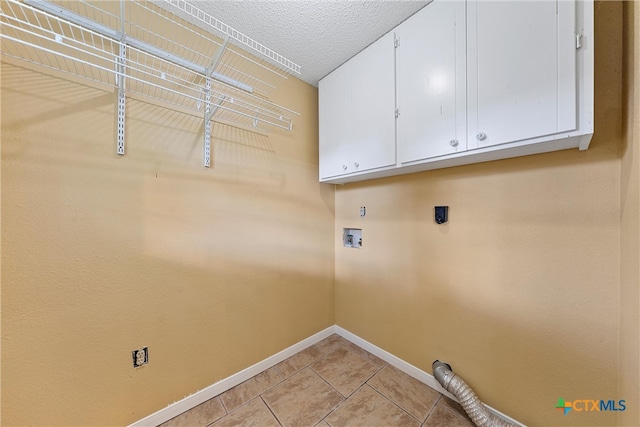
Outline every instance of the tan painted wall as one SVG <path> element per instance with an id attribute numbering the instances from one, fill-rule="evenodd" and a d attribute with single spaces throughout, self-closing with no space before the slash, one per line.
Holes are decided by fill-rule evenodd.
<path id="1" fill-rule="evenodd" d="M 640 117 L 640 76 L 640 7 L 633 2 L 625 2 L 624 7 L 625 20 L 624 43 L 624 100 L 622 165 L 621 188 L 621 271 L 620 340 L 619 395 L 624 396 L 631 402 L 640 402 Z M 637 404 L 633 404 L 620 416 L 620 425 L 633 426 L 640 426 L 640 409 Z"/>
<path id="2" fill-rule="evenodd" d="M 2 425 L 120 425 L 131 423 L 255 363 L 335 323 L 334 314 L 334 187 L 317 183 L 317 89 L 292 78 L 281 86 L 273 100 L 302 113 L 290 133 L 275 131 L 267 137 L 228 127 L 215 127 L 211 170 L 202 168 L 202 120 L 133 100 L 127 106 L 127 155 L 115 156 L 115 94 L 3 63 L 2 80 Z M 131 350 L 148 345 L 151 363 L 139 370 L 132 369 Z"/>
<path id="3" fill-rule="evenodd" d="M 334 208 L 333 187 L 317 184 L 317 91 L 294 79 L 280 89 L 275 100 L 303 113 L 290 134 L 276 132 L 268 138 L 225 127 L 217 128 L 213 170 L 201 169 L 201 121 L 140 102 L 129 102 L 127 127 L 128 153 L 123 159 L 114 156 L 114 95 L 5 64 L 2 68 L 2 344 L 2 425 L 128 424 L 268 356 L 334 323 L 334 239 L 335 235 L 336 323 L 428 371 L 435 357 L 450 362 L 489 404 L 530 425 L 609 425 L 616 422 L 611 414 L 575 414 L 564 417 L 552 408 L 557 398 L 631 398 L 639 384 L 624 366 L 634 368 L 638 354 L 624 344 L 638 338 L 638 305 L 624 303 L 635 294 L 633 250 L 625 236 L 639 229 L 632 212 L 637 203 L 638 120 L 620 145 L 622 5 L 599 1 L 596 11 L 596 136 L 588 152 L 569 151 L 449 169 L 337 187 L 335 234 L 331 234 Z M 340 247 L 342 226 L 362 226 L 365 246 L 361 251 Z M 130 350 L 148 344 L 152 361 L 146 368 L 132 370 Z M 433 225 L 432 209 L 437 203 L 451 206 L 449 225 Z M 619 418 L 623 425 L 635 425 L 631 410 Z M 358 217 L 359 205 L 368 207 L 367 218 Z"/>
<path id="4" fill-rule="evenodd" d="M 445 360 L 469 382 L 484 402 L 528 425 L 615 425 L 616 413 L 571 413 L 566 416 L 554 408 L 558 399 L 625 399 L 618 395 L 617 377 L 620 274 L 620 182 L 622 43 L 622 3 L 601 1 L 596 4 L 596 87 L 595 134 L 589 151 L 571 150 L 344 185 L 336 188 L 336 323 L 429 373 L 434 359 Z M 364 246 L 361 250 L 341 247 L 342 227 L 362 227 Z M 450 206 L 449 224 L 437 226 L 433 220 L 434 205 Z M 367 217 L 359 218 L 359 206 L 367 206 Z"/>

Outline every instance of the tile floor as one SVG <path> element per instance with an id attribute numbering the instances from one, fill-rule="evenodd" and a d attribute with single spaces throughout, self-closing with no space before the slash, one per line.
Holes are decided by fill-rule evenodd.
<path id="1" fill-rule="evenodd" d="M 186 426 L 256 426 L 260 427 L 299 426 L 337 427 L 348 426 L 413 426 L 417 427 L 448 426 L 474 426 L 460 405 L 338 335 L 332 335 L 220 395 L 164 423 L 161 427 Z"/>

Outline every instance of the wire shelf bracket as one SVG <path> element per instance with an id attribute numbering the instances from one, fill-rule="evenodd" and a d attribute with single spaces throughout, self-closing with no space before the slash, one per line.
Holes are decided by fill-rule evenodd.
<path id="1" fill-rule="evenodd" d="M 201 117 L 205 120 L 204 135 L 204 167 L 210 167 L 212 122 L 218 121 L 248 129 L 267 130 L 274 128 L 291 131 L 293 118 L 299 113 L 269 101 L 269 94 L 280 81 L 300 72 L 299 66 L 228 26 L 183 0 L 158 0 L 120 1 L 120 8 L 113 7 L 114 2 L 95 2 L 87 0 L 1 0 L 0 5 L 0 38 L 3 55 L 117 89 L 117 155 L 125 155 L 125 135 L 126 101 L 128 95 L 135 95 L 157 104 Z"/>
<path id="2" fill-rule="evenodd" d="M 214 107 L 211 103 L 211 97 L 212 75 L 222 56 L 229 42 L 229 38 L 227 36 L 223 43 L 219 48 L 211 62 L 210 66 L 206 69 L 205 76 L 205 103 L 204 126 L 204 159 L 203 163 L 206 168 L 210 168 L 210 154 L 211 132 L 212 128 L 211 119 L 224 100 L 224 97 L 220 98 Z"/>
<path id="3" fill-rule="evenodd" d="M 125 112 L 126 108 L 125 85 L 125 72 L 126 48 L 124 44 L 120 45 L 120 50 L 117 68 L 118 68 L 116 76 L 117 77 L 118 97 L 117 120 L 117 155 L 125 155 Z"/>
<path id="4" fill-rule="evenodd" d="M 126 52 L 124 20 L 121 20 L 120 37 L 121 43 L 119 46 L 119 52 L 116 77 L 117 78 L 118 94 L 117 123 L 117 142 L 116 153 L 121 156 L 125 154 L 125 123 L 126 103 L 125 90 Z M 124 16 L 125 5 L 124 0 L 120 0 L 120 6 L 121 16 Z"/>

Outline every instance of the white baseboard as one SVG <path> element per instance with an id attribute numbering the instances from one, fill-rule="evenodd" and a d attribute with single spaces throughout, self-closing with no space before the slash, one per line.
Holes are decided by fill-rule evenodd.
<path id="1" fill-rule="evenodd" d="M 437 391 L 447 396 L 456 401 L 458 400 L 453 395 L 443 388 L 433 376 L 422 370 L 410 364 L 388 352 L 374 345 L 354 334 L 336 325 L 336 334 L 337 334 L 348 340 L 400 370 Z"/>
<path id="2" fill-rule="evenodd" d="M 437 391 L 457 401 L 455 397 L 443 388 L 432 375 L 414 366 L 342 328 L 337 325 L 333 325 L 297 343 L 286 349 L 243 370 L 197 392 L 130 425 L 130 427 L 157 426 L 209 400 L 281 362 L 295 354 L 326 338 L 335 333 L 348 340 L 400 370 Z M 485 405 L 493 413 L 504 420 L 523 427 L 524 425 L 489 406 Z"/>
<path id="3" fill-rule="evenodd" d="M 215 383 L 138 421 L 130 425 L 132 427 L 140 427 L 157 426 L 201 404 L 270 368 L 297 353 L 335 333 L 335 325 L 334 325 L 307 338 L 278 353 L 263 360 L 241 371 Z"/>
<path id="4" fill-rule="evenodd" d="M 352 342 L 365 350 L 381 359 L 412 377 L 432 388 L 440 393 L 446 395 L 458 403 L 458 399 L 442 387 L 435 378 L 434 376 L 410 364 L 388 352 L 376 346 L 344 329 L 336 325 L 335 328 L 335 333 Z M 526 426 L 488 405 L 484 404 L 487 409 L 506 421 L 522 427 Z"/>

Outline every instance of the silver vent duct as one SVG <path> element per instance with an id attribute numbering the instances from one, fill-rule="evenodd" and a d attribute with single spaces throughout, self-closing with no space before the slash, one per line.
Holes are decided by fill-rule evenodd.
<path id="1" fill-rule="evenodd" d="M 475 425 L 479 427 L 518 427 L 517 425 L 509 422 L 499 417 L 489 410 L 480 400 L 466 383 L 460 377 L 453 373 L 451 366 L 436 359 L 432 365 L 434 376 L 444 389 L 453 394 L 458 400 Z"/>

